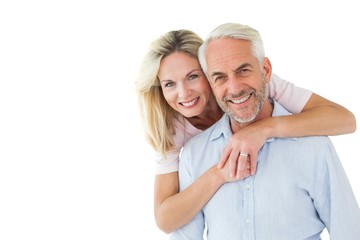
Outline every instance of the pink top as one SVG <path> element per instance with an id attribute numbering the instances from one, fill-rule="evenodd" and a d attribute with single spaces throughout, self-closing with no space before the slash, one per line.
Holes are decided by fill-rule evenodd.
<path id="1" fill-rule="evenodd" d="M 174 120 L 176 134 L 174 136 L 175 150 L 168 152 L 165 156 L 160 153 L 156 153 L 156 174 L 163 174 L 178 171 L 179 155 L 183 147 L 187 140 L 198 134 L 202 132 L 202 130 L 196 128 L 185 118 L 180 114 L 178 118 Z M 269 97 L 274 99 L 290 112 L 295 113 L 300 113 L 304 106 L 311 96 L 312 92 L 308 90 L 298 87 L 294 86 L 294 84 L 282 79 L 273 73 L 269 85 Z"/>

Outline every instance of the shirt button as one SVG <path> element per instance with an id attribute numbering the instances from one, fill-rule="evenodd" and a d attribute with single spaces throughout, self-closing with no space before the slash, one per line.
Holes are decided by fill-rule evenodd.
<path id="1" fill-rule="evenodd" d="M 248 225 L 250 223 L 250 219 L 248 218 L 247 217 L 245 221 Z"/>
<path id="2" fill-rule="evenodd" d="M 251 185 L 247 184 L 246 186 L 245 184 L 245 189 L 247 190 L 251 189 Z"/>

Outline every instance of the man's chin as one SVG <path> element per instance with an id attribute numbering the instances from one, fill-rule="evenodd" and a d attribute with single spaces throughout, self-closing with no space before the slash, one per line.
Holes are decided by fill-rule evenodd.
<path id="1" fill-rule="evenodd" d="M 254 114 L 249 113 L 241 112 L 232 111 L 229 115 L 232 119 L 241 124 L 246 124 L 250 123 L 255 119 L 256 115 Z"/>

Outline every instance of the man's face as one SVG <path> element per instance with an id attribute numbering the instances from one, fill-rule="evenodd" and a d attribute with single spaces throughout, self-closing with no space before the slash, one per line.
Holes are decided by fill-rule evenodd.
<path id="1" fill-rule="evenodd" d="M 210 42 L 206 51 L 206 59 L 208 70 L 209 80 L 218 103 L 224 112 L 228 114 L 231 118 L 242 124 L 246 124 L 252 122 L 258 115 L 267 99 L 267 94 L 266 83 L 269 81 L 271 73 L 271 64 L 266 57 L 261 65 L 256 57 L 253 55 L 250 42 L 244 40 L 232 39 L 217 39 Z"/>

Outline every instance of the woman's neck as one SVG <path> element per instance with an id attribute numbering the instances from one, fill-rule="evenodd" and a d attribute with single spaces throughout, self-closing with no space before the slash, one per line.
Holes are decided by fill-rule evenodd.
<path id="1" fill-rule="evenodd" d="M 210 98 L 208 103 L 201 114 L 200 115 L 188 118 L 187 119 L 193 126 L 199 129 L 204 130 L 205 130 L 211 126 L 215 123 L 223 116 L 223 112 L 218 105 L 214 97 L 213 97 L 211 98 Z"/>

